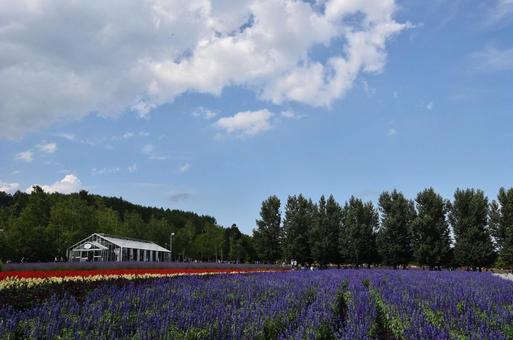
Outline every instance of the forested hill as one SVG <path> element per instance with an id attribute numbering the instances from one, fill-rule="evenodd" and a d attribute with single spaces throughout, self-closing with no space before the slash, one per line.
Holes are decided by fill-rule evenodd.
<path id="1" fill-rule="evenodd" d="M 224 228 L 218 225 L 214 217 L 184 211 L 142 206 L 128 202 L 120 198 L 99 196 L 83 191 L 72 194 L 46 193 L 37 186 L 31 194 L 17 192 L 12 195 L 0 191 L 0 247 L 0 260 L 27 261 L 50 261 L 57 257 L 64 257 L 66 249 L 73 244 L 93 233 L 105 233 L 154 241 L 159 245 L 169 248 L 170 234 L 175 233 L 173 240 L 173 252 L 176 259 L 218 260 L 249 261 L 254 257 L 250 237 L 241 233 L 235 225 L 229 228 Z"/>

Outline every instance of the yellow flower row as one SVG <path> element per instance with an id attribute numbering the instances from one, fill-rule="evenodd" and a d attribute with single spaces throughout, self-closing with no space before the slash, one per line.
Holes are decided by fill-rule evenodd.
<path id="1" fill-rule="evenodd" d="M 12 288 L 28 288 L 41 285 L 50 284 L 59 284 L 67 282 L 90 282 L 111 280 L 118 279 L 122 279 L 133 280 L 181 276 L 192 275 L 196 276 L 201 275 L 228 274 L 237 274 L 250 273 L 248 272 L 231 271 L 233 272 L 213 272 L 191 273 L 158 273 L 136 274 L 110 274 L 102 275 L 80 276 L 57 277 L 35 278 L 28 278 L 8 277 L 0 281 L 0 290 Z"/>

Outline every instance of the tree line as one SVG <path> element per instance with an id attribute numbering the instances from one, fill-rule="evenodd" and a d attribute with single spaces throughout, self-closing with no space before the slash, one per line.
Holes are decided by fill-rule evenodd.
<path id="1" fill-rule="evenodd" d="M 67 195 L 56 193 L 47 193 L 37 186 L 30 194 L 19 192 L 12 194 L 0 192 L 0 260 L 21 261 L 29 262 L 52 261 L 56 258 L 65 258 L 67 248 L 93 233 L 103 233 L 140 239 L 149 240 L 169 249 L 170 236 L 173 232 L 173 256 L 175 260 L 225 261 L 242 262 L 256 260 L 250 237 L 240 232 L 236 224 L 226 229 L 218 225 L 216 219 L 210 216 L 200 216 L 195 213 L 169 209 L 145 207 L 127 202 L 121 198 L 93 195 L 85 191 Z"/>
<path id="2" fill-rule="evenodd" d="M 355 266 L 387 265 L 396 268 L 414 264 L 431 269 L 459 267 L 475 270 L 492 266 L 513 268 L 513 189 L 500 189 L 496 200 L 489 202 L 483 191 L 475 189 L 457 189 L 452 201 L 446 200 L 432 189 L 428 188 L 418 193 L 413 201 L 396 190 L 382 193 L 379 198 L 377 207 L 371 202 L 365 202 L 353 196 L 341 206 L 332 196 L 322 196 L 317 203 L 301 195 L 288 196 L 282 216 L 280 199 L 273 195 L 262 203 L 260 215 L 253 233 L 253 241 L 257 257 L 266 262 L 295 261 L 299 264 L 317 264 L 321 266 L 347 264 Z"/>
<path id="3" fill-rule="evenodd" d="M 119 198 L 94 195 L 84 191 L 72 194 L 47 193 L 37 186 L 30 194 L 19 192 L 12 194 L 0 192 L 0 260 L 25 261 L 52 261 L 56 258 L 65 257 L 67 248 L 92 233 L 103 233 L 149 240 L 169 249 L 170 233 L 173 233 L 173 256 L 175 260 L 185 261 L 196 260 L 205 261 L 260 262 L 277 263 L 295 261 L 299 264 L 370 266 L 379 264 L 398 268 L 413 264 L 433 269 L 456 267 L 476 269 L 493 266 L 513 269 L 513 189 L 500 189 L 496 200 L 489 202 L 483 191 L 474 189 L 457 189 L 451 202 L 445 199 L 431 188 L 423 190 L 412 201 L 396 190 L 380 194 L 377 206 L 353 196 L 343 204 L 339 204 L 333 196 L 322 196 L 317 203 L 301 195 L 289 196 L 282 210 L 280 199 L 274 195 L 264 201 L 252 236 L 243 234 L 236 225 L 226 228 L 218 224 L 215 218 L 182 211 L 136 205 Z"/>

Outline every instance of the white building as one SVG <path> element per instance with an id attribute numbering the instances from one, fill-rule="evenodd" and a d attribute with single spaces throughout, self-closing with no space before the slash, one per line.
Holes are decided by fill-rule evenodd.
<path id="1" fill-rule="evenodd" d="M 96 233 L 78 242 L 67 249 L 67 254 L 69 261 L 141 261 L 148 262 L 152 261 L 156 262 L 169 261 L 171 257 L 171 251 L 158 245 L 153 242 L 104 234 Z"/>

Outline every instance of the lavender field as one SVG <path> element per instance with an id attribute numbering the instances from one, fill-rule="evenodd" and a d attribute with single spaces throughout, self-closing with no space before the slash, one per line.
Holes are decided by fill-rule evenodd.
<path id="1" fill-rule="evenodd" d="M 513 335 L 513 283 L 488 273 L 373 270 L 328 270 L 314 271 L 205 276 L 193 276 L 129 282 L 125 284 L 97 286 L 79 299 L 72 294 L 58 295 L 24 309 L 14 305 L 0 305 L 0 339 L 34 338 L 93 339 L 97 338 L 176 339 L 444 339 L 511 339 Z"/>

